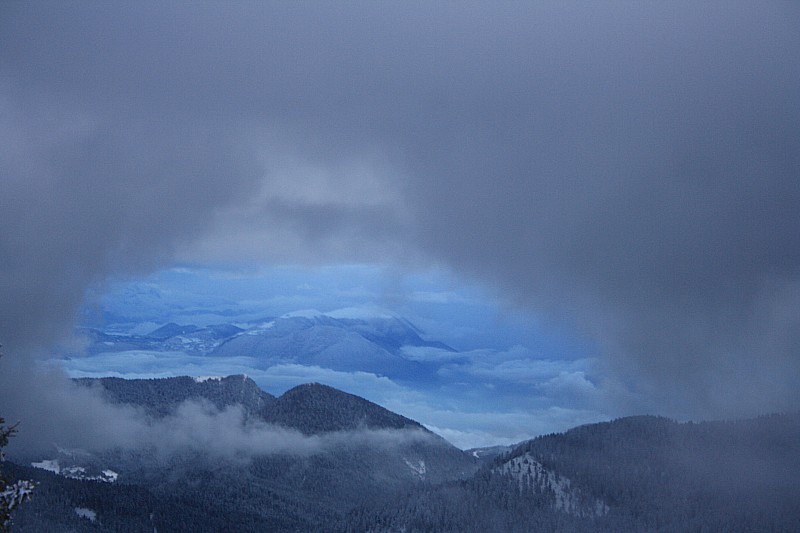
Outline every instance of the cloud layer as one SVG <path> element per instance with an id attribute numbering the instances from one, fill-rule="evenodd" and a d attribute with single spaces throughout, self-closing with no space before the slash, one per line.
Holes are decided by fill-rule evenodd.
<path id="1" fill-rule="evenodd" d="M 11 355 L 45 347 L 66 330 L 89 284 L 170 263 L 176 256 L 197 261 L 369 261 L 394 263 L 400 269 L 435 262 L 499 288 L 507 300 L 583 330 L 600 344 L 604 363 L 620 388 L 622 408 L 692 416 L 734 415 L 800 406 L 800 323 L 800 179 L 800 8 L 793 4 L 663 2 L 655 4 L 511 3 L 252 3 L 184 5 L 149 1 L 126 4 L 38 2 L 4 5 L 0 27 L 0 181 L 0 338 Z"/>

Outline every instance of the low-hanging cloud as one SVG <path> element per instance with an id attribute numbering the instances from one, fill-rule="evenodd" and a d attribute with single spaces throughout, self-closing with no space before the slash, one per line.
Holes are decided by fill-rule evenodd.
<path id="1" fill-rule="evenodd" d="M 245 3 L 229 5 L 141 2 L 126 4 L 38 2 L 6 4 L 0 17 L 0 228 L 0 338 L 8 354 L 2 364 L 3 408 L 16 413 L 33 397 L 8 360 L 43 350 L 68 330 L 90 284 L 171 263 L 177 255 L 190 260 L 357 260 L 444 263 L 455 271 L 499 287 L 510 302 L 576 326 L 596 340 L 626 408 L 696 416 L 728 415 L 798 407 L 800 275 L 800 151 L 800 10 L 795 4 L 731 2 L 719 6 L 684 2 L 596 4 L 438 3 Z"/>
<path id="2" fill-rule="evenodd" d="M 273 454 L 304 456 L 334 451 L 368 447 L 394 448 L 420 442 L 435 442 L 436 437 L 420 429 L 364 429 L 331 432 L 315 435 L 306 435 L 298 431 L 270 424 L 251 418 L 246 418 L 240 406 L 233 406 L 220 410 L 205 402 L 187 401 L 180 405 L 174 413 L 162 419 L 145 421 L 140 431 L 139 440 L 121 441 L 116 446 L 126 449 L 152 449 L 164 456 L 189 451 L 200 452 L 209 456 L 237 460 L 249 460 L 255 456 Z"/>
<path id="3" fill-rule="evenodd" d="M 158 418 L 133 405 L 107 403 L 100 386 L 89 387 L 66 381 L 60 374 L 37 374 L 36 379 L 45 386 L 34 389 L 39 395 L 18 411 L 23 421 L 22 429 L 9 448 L 12 456 L 45 457 L 57 447 L 92 452 L 122 452 L 143 453 L 163 460 L 175 454 L 198 453 L 208 457 L 246 462 L 256 456 L 273 454 L 296 455 L 310 455 L 360 447 L 379 447 L 390 448 L 421 442 L 434 442 L 436 437 L 419 429 L 363 429 L 307 435 L 293 429 L 264 422 L 256 416 L 247 416 L 240 405 L 232 405 L 221 409 L 202 399 L 184 401 L 170 414 Z M 64 404 L 70 407 L 69 413 L 65 413 Z M 36 431 L 27 431 L 33 425 Z"/>

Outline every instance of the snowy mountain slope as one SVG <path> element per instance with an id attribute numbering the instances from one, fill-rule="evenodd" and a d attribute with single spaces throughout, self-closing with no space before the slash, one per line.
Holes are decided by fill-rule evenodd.
<path id="1" fill-rule="evenodd" d="M 204 355 L 209 353 L 227 339 L 241 332 L 242 328 L 228 324 L 211 325 L 206 327 L 199 327 L 191 324 L 183 325 L 170 323 L 156 329 L 150 333 L 142 335 L 121 335 L 90 328 L 80 328 L 76 334 L 86 342 L 85 353 L 89 355 L 137 350 L 160 351 L 180 351 L 188 354 L 199 355 Z M 66 356 L 83 354 L 67 352 Z"/>
<path id="2" fill-rule="evenodd" d="M 145 335 L 118 335 L 87 328 L 77 331 L 86 342 L 85 354 L 94 355 L 140 350 L 154 352 L 172 352 L 192 355 L 220 357 L 243 356 L 253 357 L 264 367 L 287 363 L 321 367 L 339 371 L 362 371 L 399 378 L 413 377 L 417 381 L 434 376 L 436 367 L 407 358 L 403 347 L 429 347 L 447 351 L 454 350 L 441 342 L 424 340 L 415 326 L 406 320 L 388 316 L 364 318 L 335 317 L 316 312 L 308 312 L 267 319 L 248 325 L 219 324 L 203 327 L 187 324 L 168 323 Z M 64 354 L 68 357 L 82 355 L 76 352 Z"/>
<path id="3" fill-rule="evenodd" d="M 286 316 L 255 326 L 228 339 L 217 347 L 211 354 L 217 356 L 229 356 L 244 355 L 256 357 L 267 364 L 293 363 L 318 366 L 343 371 L 364 371 L 391 376 L 420 375 L 425 372 L 424 366 L 403 357 L 400 349 L 404 346 L 433 346 L 443 349 L 451 349 L 442 344 L 423 340 L 411 324 L 398 318 L 343 319 L 322 315 L 310 316 Z"/>
<path id="4" fill-rule="evenodd" d="M 255 357 L 266 364 L 295 363 L 320 366 L 340 370 L 358 370 L 379 372 L 405 362 L 386 350 L 356 333 L 340 327 L 323 324 L 296 317 L 275 321 L 273 328 L 254 328 L 227 340 L 211 353 L 215 356 L 228 356 L 245 355 Z"/>

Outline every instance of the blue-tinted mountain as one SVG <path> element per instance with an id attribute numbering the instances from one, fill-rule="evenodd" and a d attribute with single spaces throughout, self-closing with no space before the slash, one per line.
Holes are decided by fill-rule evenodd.
<path id="1" fill-rule="evenodd" d="M 403 346 L 423 346 L 432 347 L 448 351 L 455 351 L 451 347 L 441 342 L 424 340 L 420 335 L 421 331 L 408 320 L 397 317 L 387 317 L 368 320 L 350 319 L 340 319 L 340 322 L 370 341 L 382 346 L 393 353 L 397 353 Z"/>
<path id="2" fill-rule="evenodd" d="M 89 328 L 79 330 L 79 334 L 87 341 L 86 353 L 93 355 L 111 352 L 134 351 L 182 352 L 191 355 L 209 355 L 218 357 L 247 356 L 256 358 L 261 366 L 267 367 L 279 364 L 297 364 L 315 366 L 341 371 L 366 371 L 399 379 L 412 378 L 417 382 L 436 379 L 437 366 L 408 359 L 403 352 L 403 347 L 426 347 L 449 351 L 454 349 L 441 342 L 425 340 L 415 326 L 405 319 L 394 317 L 379 317 L 366 319 L 340 318 L 320 314 L 311 316 L 287 316 L 260 321 L 245 329 L 229 323 L 202 327 L 190 324 L 168 323 L 145 335 L 120 335 Z"/>
<path id="3" fill-rule="evenodd" d="M 88 342 L 85 351 L 91 355 L 112 352 L 119 352 L 136 350 L 155 351 L 175 351 L 195 355 L 203 355 L 209 353 L 226 340 L 244 331 L 243 329 L 231 324 L 210 325 L 205 327 L 200 327 L 190 324 L 181 325 L 173 323 L 169 323 L 145 335 L 126 335 L 110 334 L 97 329 L 87 328 L 79 329 L 77 333 Z"/>
<path id="4" fill-rule="evenodd" d="M 200 327 L 191 324 L 185 325 L 170 323 L 158 328 L 144 337 L 152 339 L 165 340 L 180 336 L 189 338 L 200 337 L 204 337 L 209 339 L 224 340 L 245 330 L 235 325 L 227 324 L 219 324 Z"/>
<path id="5" fill-rule="evenodd" d="M 94 355 L 106 352 L 118 352 L 134 350 L 144 350 L 153 349 L 161 344 L 163 340 L 142 336 L 131 336 L 110 334 L 100 330 L 91 328 L 79 328 L 75 333 L 85 341 L 86 345 L 83 350 L 87 355 Z M 68 353 L 65 355 L 83 355 L 83 353 Z"/>
<path id="6" fill-rule="evenodd" d="M 181 325 L 174 323 L 168 323 L 149 333 L 147 336 L 154 339 L 166 339 L 175 336 L 193 333 L 199 330 L 200 328 L 194 325 Z"/>
<path id="7" fill-rule="evenodd" d="M 425 346 L 449 350 L 453 349 L 441 343 L 425 341 L 411 324 L 404 320 L 396 318 L 354 319 L 339 319 L 323 315 L 313 316 L 288 316 L 272 320 L 253 327 L 224 341 L 211 354 L 217 356 L 237 356 L 244 355 L 258 358 L 265 365 L 288 363 L 311 365 L 342 371 L 364 371 L 401 378 L 408 376 L 422 379 L 433 370 L 418 362 L 409 360 L 403 356 L 401 348 L 405 346 Z"/>

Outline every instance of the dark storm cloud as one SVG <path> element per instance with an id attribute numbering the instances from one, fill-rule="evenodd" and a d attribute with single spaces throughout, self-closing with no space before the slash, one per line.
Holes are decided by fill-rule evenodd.
<path id="1" fill-rule="evenodd" d="M 416 152 L 419 174 L 429 178 L 415 182 L 412 192 L 423 243 L 466 271 L 500 282 L 518 301 L 575 321 L 597 339 L 614 374 L 641 393 L 633 407 L 697 416 L 732 415 L 751 410 L 796 408 L 800 397 L 792 385 L 800 376 L 798 275 L 800 264 L 800 154 L 800 83 L 800 32 L 796 31 L 797 9 L 735 5 L 691 7 L 667 3 L 579 13 L 560 13 L 548 20 L 553 26 L 529 33 L 518 54 L 497 59 L 513 64 L 484 89 L 493 98 L 459 108 L 463 122 L 422 141 Z M 459 82 L 473 95 L 481 88 Z"/>
<path id="2" fill-rule="evenodd" d="M 632 408 L 698 415 L 800 406 L 799 308 L 800 240 L 800 29 L 798 7 L 788 3 L 389 3 L 42 3 L 6 3 L 0 12 L 0 150 L 3 194 L 0 202 L 1 336 L 10 352 L 65 326 L 88 285 L 111 275 L 153 267 L 214 225 L 225 228 L 238 248 L 265 249 L 276 243 L 243 238 L 265 229 L 345 258 L 349 249 L 361 259 L 374 249 L 391 258 L 421 253 L 505 289 L 510 300 L 576 324 L 598 341 L 613 377 L 638 394 Z M 313 179 L 287 196 L 285 189 L 298 178 L 284 171 L 287 153 L 307 167 L 340 169 L 380 154 L 371 182 L 394 192 L 376 204 L 374 195 L 351 202 L 320 199 Z M 344 191 L 358 190 L 348 173 L 331 173 Z"/>

